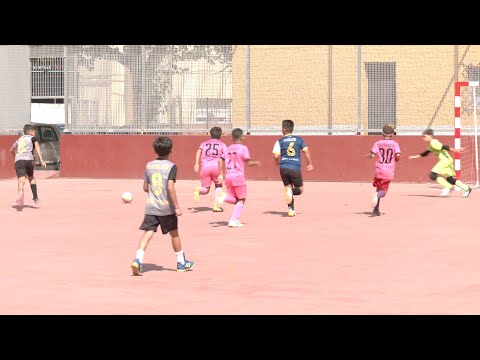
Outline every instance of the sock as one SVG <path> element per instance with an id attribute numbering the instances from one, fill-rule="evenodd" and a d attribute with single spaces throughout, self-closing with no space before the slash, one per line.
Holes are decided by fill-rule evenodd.
<path id="1" fill-rule="evenodd" d="M 292 191 L 293 195 L 299 195 L 301 194 L 301 190 L 298 188 L 293 188 Z"/>
<path id="2" fill-rule="evenodd" d="M 181 263 L 183 266 L 185 263 L 185 258 L 183 250 L 178 251 L 180 252 L 175 252 L 177 260 L 177 263 Z"/>
<path id="3" fill-rule="evenodd" d="M 31 188 L 34 198 L 34 199 L 38 198 L 37 189 L 37 185 L 35 184 L 31 184 Z"/>
<path id="4" fill-rule="evenodd" d="M 468 191 L 469 187 L 460 181 L 460 180 L 456 180 L 455 185 L 462 189 L 462 190 L 467 191 Z"/>
<path id="5" fill-rule="evenodd" d="M 138 259 L 140 263 L 143 263 L 144 253 L 145 253 L 144 250 L 140 249 L 138 249 L 136 254 L 136 258 Z"/>
<path id="6" fill-rule="evenodd" d="M 222 187 L 216 187 L 215 190 L 215 200 L 216 200 L 219 194 L 222 190 Z"/>
<path id="7" fill-rule="evenodd" d="M 225 198 L 224 202 L 226 202 L 230 204 L 234 204 L 238 201 L 237 200 L 233 195 L 227 194 L 226 198 Z"/>
<path id="8" fill-rule="evenodd" d="M 436 182 L 445 188 L 450 189 L 452 189 L 453 185 L 447 182 L 447 180 L 442 177 L 438 176 L 440 177 L 437 177 Z"/>
<path id="9" fill-rule="evenodd" d="M 381 198 L 378 198 L 377 203 L 374 209 L 374 211 L 379 211 L 379 207 Z"/>
<path id="10" fill-rule="evenodd" d="M 377 192 L 377 197 L 380 198 L 384 197 L 386 194 L 384 190 L 380 190 L 378 191 Z"/>
<path id="11" fill-rule="evenodd" d="M 200 192 L 199 190 L 200 195 L 205 195 L 206 193 L 207 195 L 208 189 L 204 187 L 200 187 Z"/>
<path id="12" fill-rule="evenodd" d="M 236 202 L 238 203 L 235 205 L 233 213 L 231 218 L 230 221 L 236 221 L 237 219 L 240 215 L 243 209 L 244 204 L 240 202 Z"/>
<path id="13" fill-rule="evenodd" d="M 295 210 L 294 203 L 294 198 L 292 198 L 292 201 L 290 205 L 288 205 L 288 208 L 294 210 Z"/>

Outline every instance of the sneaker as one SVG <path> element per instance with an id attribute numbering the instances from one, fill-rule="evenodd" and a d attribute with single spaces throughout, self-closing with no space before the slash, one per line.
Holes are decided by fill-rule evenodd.
<path id="1" fill-rule="evenodd" d="M 463 191 L 463 197 L 468 197 L 472 191 L 472 188 L 468 188 L 468 189 L 467 191 Z"/>
<path id="2" fill-rule="evenodd" d="M 188 271 L 193 269 L 195 263 L 192 261 L 185 260 L 185 264 L 181 264 L 180 262 L 177 262 L 177 272 L 183 272 Z"/>
<path id="3" fill-rule="evenodd" d="M 289 217 L 293 217 L 297 215 L 296 214 L 295 210 L 289 207 L 288 211 L 288 215 Z"/>
<path id="4" fill-rule="evenodd" d="M 16 201 L 16 205 L 21 206 L 24 204 L 24 191 L 21 191 L 18 196 Z"/>
<path id="5" fill-rule="evenodd" d="M 224 211 L 223 208 L 219 207 L 217 207 L 216 208 L 215 203 L 212 208 L 212 211 L 215 212 L 222 212 Z"/>
<path id="6" fill-rule="evenodd" d="M 228 224 L 228 227 L 242 227 L 244 226 L 238 219 L 234 221 L 230 221 Z"/>
<path id="7" fill-rule="evenodd" d="M 216 198 L 215 201 L 213 208 L 217 208 L 215 209 L 221 208 L 221 206 L 223 203 L 227 195 L 224 191 L 221 191 Z"/>
<path id="8" fill-rule="evenodd" d="M 374 208 L 375 208 L 378 202 L 378 198 L 377 193 L 376 191 L 372 199 L 371 203 L 371 207 Z"/>
<path id="9" fill-rule="evenodd" d="M 440 196 L 448 196 L 450 194 L 451 190 L 452 189 L 446 188 L 444 188 L 441 193 Z"/>
<path id="10" fill-rule="evenodd" d="M 135 258 L 131 265 L 131 270 L 132 268 L 133 275 L 138 276 L 139 276 L 143 274 L 143 266 L 140 262 L 138 258 Z"/>
<path id="11" fill-rule="evenodd" d="M 381 216 L 381 214 L 379 210 L 373 210 L 372 215 L 373 216 Z"/>
<path id="12" fill-rule="evenodd" d="M 200 201 L 200 187 L 198 186 L 194 188 L 193 196 L 194 198 L 194 202 L 197 203 Z"/>
<path id="13" fill-rule="evenodd" d="M 292 203 L 293 199 L 293 195 L 292 188 L 288 187 L 285 187 L 285 200 L 287 204 L 288 205 Z"/>

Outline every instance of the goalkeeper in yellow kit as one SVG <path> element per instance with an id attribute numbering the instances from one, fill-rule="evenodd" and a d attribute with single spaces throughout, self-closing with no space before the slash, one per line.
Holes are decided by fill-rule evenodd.
<path id="1" fill-rule="evenodd" d="M 414 159 L 427 156 L 431 152 L 438 155 L 439 159 L 438 163 L 431 170 L 430 178 L 439 184 L 444 187 L 441 194 L 443 196 L 448 196 L 454 186 L 455 185 L 462 189 L 464 197 L 468 197 L 472 190 L 471 188 L 460 181 L 455 179 L 456 174 L 454 168 L 454 162 L 448 151 L 458 153 L 464 150 L 451 148 L 447 145 L 443 145 L 440 141 L 434 138 L 433 131 L 434 130 L 428 129 L 422 132 L 423 140 L 429 143 L 428 149 L 424 152 L 418 155 L 409 156 L 409 159 Z"/>

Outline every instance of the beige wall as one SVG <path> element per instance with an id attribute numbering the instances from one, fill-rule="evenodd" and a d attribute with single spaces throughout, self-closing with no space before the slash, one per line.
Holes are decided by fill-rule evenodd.
<path id="1" fill-rule="evenodd" d="M 272 45 L 251 45 L 251 112 L 252 126 L 276 126 L 281 119 L 292 118 L 299 125 L 328 126 L 328 46 Z M 403 127 L 426 127 L 436 113 L 433 126 L 453 126 L 453 85 L 449 86 L 454 73 L 454 45 L 425 46 L 395 45 L 382 46 L 366 45 L 362 47 L 361 84 L 361 112 L 362 126 L 366 128 L 368 119 L 368 82 L 365 66 L 366 62 L 396 62 L 397 106 L 397 125 Z M 334 126 L 356 126 L 358 117 L 357 104 L 357 46 L 332 46 L 332 116 Z M 233 64 L 233 116 L 238 121 L 245 119 L 246 99 L 246 46 L 239 46 L 235 54 Z M 462 64 L 480 64 L 480 46 L 471 46 Z M 460 44 L 458 54 L 460 60 L 467 46 Z M 459 81 L 466 79 L 460 67 Z"/>

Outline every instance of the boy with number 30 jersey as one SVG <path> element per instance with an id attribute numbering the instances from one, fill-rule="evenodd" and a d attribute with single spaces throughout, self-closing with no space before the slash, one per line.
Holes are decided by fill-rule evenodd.
<path id="1" fill-rule="evenodd" d="M 377 189 L 373 197 L 372 202 L 373 211 L 371 216 L 380 216 L 381 214 L 379 209 L 380 199 L 385 196 L 388 190 L 390 182 L 394 176 L 395 166 L 400 157 L 401 153 L 399 145 L 396 141 L 393 140 L 394 128 L 392 125 L 385 125 L 383 128 L 383 139 L 375 142 L 367 157 L 372 158 L 378 156 L 375 165 L 375 177 L 372 185 Z"/>

